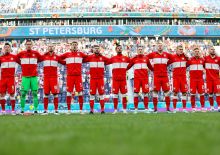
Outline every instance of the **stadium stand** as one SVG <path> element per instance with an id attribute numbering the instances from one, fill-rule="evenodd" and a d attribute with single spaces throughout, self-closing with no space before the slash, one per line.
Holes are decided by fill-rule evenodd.
<path id="1" fill-rule="evenodd" d="M 220 1 L 212 0 L 190 0 L 192 1 L 184 0 L 181 1 L 177 0 L 135 0 L 137 1 L 127 0 L 126 2 L 118 0 L 74 0 L 76 1 L 68 0 L 63 0 L 59 1 L 51 0 L 30 0 L 26 1 L 22 0 L 12 0 L 12 3 L 10 3 L 6 0 L 0 0 L 0 13 L 31 13 L 40 12 L 44 13 L 49 12 L 119 12 L 123 11 L 128 12 L 176 12 L 199 13 L 218 13 L 220 9 Z"/>

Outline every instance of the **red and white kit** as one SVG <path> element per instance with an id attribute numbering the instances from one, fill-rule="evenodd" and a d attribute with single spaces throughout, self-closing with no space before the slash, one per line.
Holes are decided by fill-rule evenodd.
<path id="1" fill-rule="evenodd" d="M 22 76 L 32 77 L 33 76 L 37 76 L 38 74 L 37 66 L 38 62 L 41 62 L 42 61 L 42 57 L 37 51 L 31 50 L 29 51 L 24 51 L 20 52 L 17 56 L 20 61 L 21 66 L 22 70 Z"/>
<path id="2" fill-rule="evenodd" d="M 144 93 L 144 101 L 145 109 L 148 109 L 148 95 L 149 91 L 148 74 L 148 69 L 153 70 L 153 69 L 147 56 L 142 55 L 138 55 L 131 59 L 131 60 L 127 68 L 128 69 L 130 69 L 133 65 L 134 73 L 134 105 L 136 110 L 138 107 L 138 94 L 140 91 L 140 89 L 142 89 L 142 93 Z"/>
<path id="3" fill-rule="evenodd" d="M 14 94 L 15 92 L 15 74 L 16 64 L 19 63 L 19 62 L 16 55 L 10 54 L 8 53 L 0 57 L 1 72 L 1 76 L 0 91 L 1 94 L 7 94 L 5 93 Z"/>
<path id="4" fill-rule="evenodd" d="M 6 94 L 6 93 L 10 94 L 10 102 L 12 107 L 12 111 L 16 110 L 15 109 L 15 98 L 13 97 L 15 93 L 15 74 L 16 64 L 19 63 L 17 56 L 16 56 L 12 54 L 8 53 L 0 57 L 0 64 L 1 68 L 0 77 L 0 94 Z M 1 106 L 3 111 L 5 111 L 5 106 L 6 100 L 4 98 L 0 98 L 0 100 Z"/>
<path id="5" fill-rule="evenodd" d="M 48 52 L 44 54 L 42 60 L 43 60 L 43 64 L 44 80 L 44 94 L 45 94 L 49 95 L 51 91 L 52 94 L 57 94 L 59 93 L 58 84 L 58 69 L 57 71 L 58 65 L 59 63 L 64 65 L 65 63 L 65 62 L 61 60 L 61 58 L 54 53 L 52 55 Z"/>
<path id="6" fill-rule="evenodd" d="M 121 92 L 123 100 L 122 102 L 123 106 L 123 109 L 126 109 L 127 103 L 126 95 L 127 91 L 126 73 L 127 67 L 130 61 L 130 59 L 126 56 L 121 55 L 123 54 L 117 54 L 117 55 L 112 57 L 109 61 L 109 64 L 112 64 L 112 77 L 113 83 L 112 88 L 112 92 L 114 95 L 114 109 L 117 110 L 118 102 L 118 97 L 119 91 Z"/>
<path id="7" fill-rule="evenodd" d="M 50 52 L 48 52 L 44 54 L 42 58 L 43 63 L 44 81 L 44 95 L 45 93 L 44 102 L 44 110 L 47 110 L 48 108 L 48 96 L 51 92 L 54 96 L 54 103 L 55 111 L 59 110 L 58 109 L 58 95 L 57 95 L 59 92 L 58 74 L 58 63 L 65 64 L 65 62 L 61 60 L 61 58 L 54 53 L 50 54 Z"/>
<path id="8" fill-rule="evenodd" d="M 182 99 L 183 107 L 185 110 L 186 106 L 186 99 L 187 87 L 186 70 L 186 65 L 188 58 L 183 54 L 177 55 L 179 54 L 174 54 L 173 56 L 172 54 L 172 58 L 170 62 L 171 64 L 172 62 L 173 72 L 173 92 L 176 94 L 180 92 L 182 93 Z M 173 98 L 174 108 L 176 108 L 177 98 L 177 97 L 175 94 Z"/>
<path id="9" fill-rule="evenodd" d="M 99 94 L 100 99 L 101 111 L 104 111 L 104 96 L 103 96 L 105 91 L 104 88 L 104 73 L 105 65 L 108 63 L 109 59 L 101 55 L 92 54 L 86 58 L 84 62 L 88 62 L 90 66 L 90 108 L 92 112 L 94 108 L 94 103 L 95 95 L 98 94 Z"/>
<path id="10" fill-rule="evenodd" d="M 219 108 L 220 106 L 220 79 L 219 75 L 220 75 L 219 71 L 220 67 L 220 57 L 214 56 L 215 57 L 207 56 L 205 58 L 206 79 L 207 85 L 207 92 L 209 95 L 209 100 L 212 107 L 214 103 L 213 96 L 215 93 L 216 95 L 216 100 L 218 104 Z"/>
<path id="11" fill-rule="evenodd" d="M 195 108 L 195 97 L 196 93 L 200 94 L 200 101 L 203 109 L 204 107 L 204 89 L 204 81 L 203 77 L 204 71 L 204 60 L 203 58 L 199 58 L 193 57 L 187 62 L 187 66 L 189 66 L 190 80 L 190 86 L 191 100 L 192 108 Z"/>
<path id="12" fill-rule="evenodd" d="M 167 93 L 165 93 L 165 97 L 167 109 L 169 109 L 170 103 L 170 99 L 168 95 L 168 91 L 170 90 L 169 80 L 168 77 L 167 66 L 169 65 L 168 61 L 172 59 L 172 55 L 166 52 L 158 53 L 160 52 L 153 52 L 148 55 L 148 58 L 152 60 L 153 67 L 154 71 L 154 91 L 158 92 L 159 90 L 160 92 L 162 86 L 162 90 Z M 153 101 L 155 110 L 157 110 L 157 106 L 158 98 L 157 100 L 158 94 L 154 93 L 153 96 Z"/>
<path id="13" fill-rule="evenodd" d="M 84 59 L 88 56 L 83 53 L 78 51 L 71 51 L 73 52 L 68 52 L 62 55 L 61 54 L 61 59 L 66 61 L 67 73 L 67 102 L 68 110 L 70 110 L 72 96 L 72 92 L 74 92 L 74 87 L 76 92 L 80 93 L 79 96 L 80 111 L 81 109 L 82 111 L 83 104 L 83 100 L 82 93 L 83 89 L 82 76 L 82 67 L 83 59 Z"/>

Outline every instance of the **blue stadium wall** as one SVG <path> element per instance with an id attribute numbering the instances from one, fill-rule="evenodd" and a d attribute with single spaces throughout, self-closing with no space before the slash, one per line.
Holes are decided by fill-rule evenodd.
<path id="1" fill-rule="evenodd" d="M 115 37 L 138 36 L 153 36 L 157 35 L 171 37 L 184 37 L 188 36 L 193 37 L 220 37 L 220 25 L 214 26 L 205 26 L 207 25 L 199 26 L 182 25 L 176 26 L 168 25 L 166 26 L 158 25 L 156 26 L 28 26 L 6 27 L 0 27 L 0 38 L 29 38 L 52 37 Z"/>

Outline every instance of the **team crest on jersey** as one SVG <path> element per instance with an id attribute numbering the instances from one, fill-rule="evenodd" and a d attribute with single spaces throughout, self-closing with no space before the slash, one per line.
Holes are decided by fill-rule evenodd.
<path id="1" fill-rule="evenodd" d="M 13 58 L 10 59 L 13 60 Z"/>
<path id="2" fill-rule="evenodd" d="M 217 60 L 214 61 L 217 62 Z"/>
<path id="3" fill-rule="evenodd" d="M 123 61 L 125 61 L 124 57 L 122 60 Z"/>
<path id="4" fill-rule="evenodd" d="M 102 60 L 102 58 L 99 59 Z"/>
<path id="5" fill-rule="evenodd" d="M 35 56 L 35 54 L 31 55 L 34 56 Z"/>
<path id="6" fill-rule="evenodd" d="M 78 52 L 77 56 L 81 55 L 79 54 Z"/>
<path id="7" fill-rule="evenodd" d="M 56 56 L 54 56 L 54 59 L 56 59 Z"/>
<path id="8" fill-rule="evenodd" d="M 146 62 L 146 60 L 143 61 Z"/>
<path id="9" fill-rule="evenodd" d="M 184 60 L 184 58 L 181 59 Z"/>
<path id="10" fill-rule="evenodd" d="M 202 63 L 202 61 L 199 62 Z"/>

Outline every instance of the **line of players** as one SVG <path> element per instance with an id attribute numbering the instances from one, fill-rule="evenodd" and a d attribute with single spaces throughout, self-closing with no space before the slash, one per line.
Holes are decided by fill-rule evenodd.
<path id="1" fill-rule="evenodd" d="M 71 51 L 59 56 L 54 53 L 55 48 L 52 43 L 48 47 L 48 52 L 41 56 L 37 51 L 32 50 L 32 40 L 26 40 L 26 50 L 16 55 L 11 54 L 11 46 L 8 42 L 4 46 L 4 53 L 0 58 L 1 71 L 0 90 L 0 102 L 2 109 L 2 114 L 5 114 L 5 97 L 6 93 L 10 94 L 10 100 L 12 108 L 12 114 L 15 115 L 15 71 L 16 63 L 20 64 L 22 69 L 21 98 L 21 113 L 24 113 L 25 101 L 27 93 L 31 88 L 34 102 L 35 113 L 37 113 L 38 101 L 37 93 L 38 89 L 37 72 L 37 64 L 43 61 L 44 75 L 44 114 L 47 114 L 48 104 L 48 96 L 53 93 L 54 99 L 55 114 L 59 114 L 58 109 L 58 93 L 59 93 L 57 68 L 59 63 L 65 65 L 67 69 L 67 95 L 66 99 L 68 110 L 67 114 L 71 114 L 71 107 L 72 95 L 74 91 L 78 93 L 78 100 L 80 107 L 80 113 L 83 114 L 83 96 L 82 73 L 82 63 L 89 63 L 90 67 L 90 114 L 94 113 L 94 106 L 95 94 L 100 98 L 101 113 L 104 114 L 104 73 L 105 65 L 112 65 L 112 90 L 114 106 L 114 110 L 113 114 L 117 114 L 119 93 L 121 93 L 122 97 L 123 113 L 127 113 L 126 109 L 127 105 L 127 92 L 126 73 L 132 66 L 134 70 L 134 101 L 135 113 L 137 113 L 138 105 L 138 94 L 143 93 L 146 112 L 150 112 L 148 108 L 149 89 L 148 74 L 150 69 L 153 73 L 153 96 L 154 112 L 157 112 L 158 92 L 162 89 L 164 92 L 167 111 L 170 112 L 170 87 L 167 68 L 169 65 L 173 65 L 173 88 L 174 98 L 173 96 L 174 109 L 176 109 L 177 99 L 177 94 L 180 93 L 184 111 L 186 112 L 187 88 L 187 76 L 186 78 L 187 67 L 189 67 L 190 81 L 190 91 L 191 103 L 194 113 L 196 110 L 195 97 L 197 92 L 200 96 L 202 111 L 206 112 L 204 95 L 205 91 L 203 74 L 206 74 L 206 78 L 207 86 L 206 91 L 209 95 L 209 100 L 211 107 L 213 107 L 215 94 L 216 98 L 216 102 L 220 108 L 220 82 L 219 73 L 220 59 L 216 54 L 214 47 L 210 46 L 209 51 L 209 55 L 203 58 L 201 56 L 200 50 L 198 46 L 194 47 L 193 52 L 193 57 L 189 58 L 183 51 L 183 45 L 178 46 L 175 54 L 171 54 L 163 51 L 164 47 L 162 42 L 157 42 L 157 51 L 151 53 L 147 55 L 143 55 L 143 46 L 138 46 L 136 56 L 132 58 L 122 55 L 122 46 L 117 44 L 116 49 L 117 55 L 110 58 L 105 57 L 101 54 L 99 45 L 94 45 L 92 55 L 87 55 L 79 51 L 77 42 L 71 42 Z"/>

